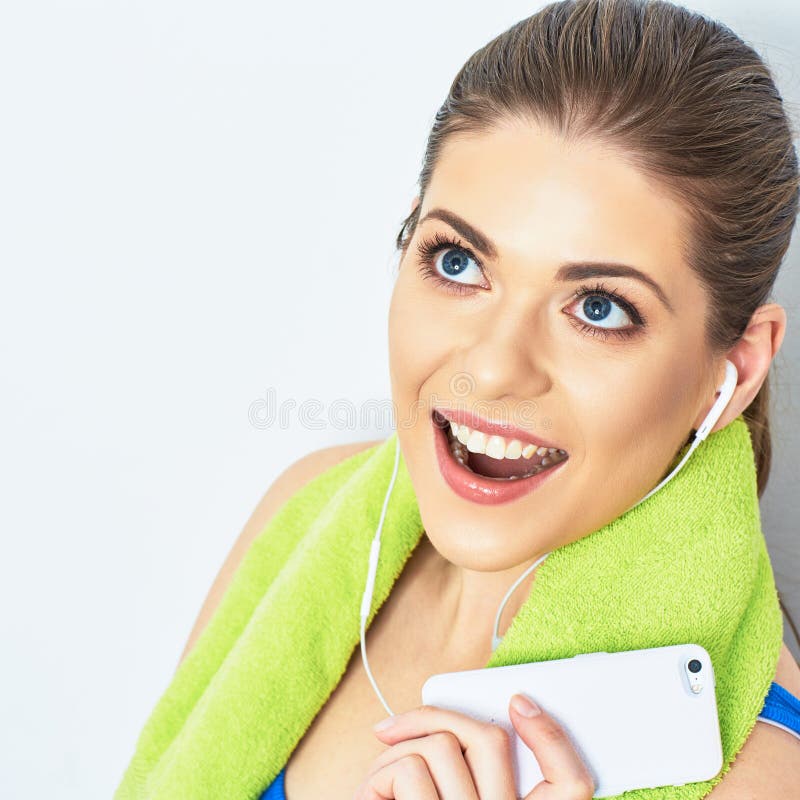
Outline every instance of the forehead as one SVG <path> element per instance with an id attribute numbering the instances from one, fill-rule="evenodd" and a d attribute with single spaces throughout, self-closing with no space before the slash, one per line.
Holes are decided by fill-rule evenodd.
<path id="1" fill-rule="evenodd" d="M 482 230 L 494 241 L 503 257 L 559 262 L 593 259 L 632 263 L 670 283 L 666 276 L 677 272 L 676 279 L 683 275 L 681 245 L 686 232 L 686 209 L 612 148 L 595 141 L 569 142 L 551 131 L 518 122 L 485 134 L 450 139 L 443 149 L 424 199 L 421 217 L 431 208 L 445 206 Z"/>

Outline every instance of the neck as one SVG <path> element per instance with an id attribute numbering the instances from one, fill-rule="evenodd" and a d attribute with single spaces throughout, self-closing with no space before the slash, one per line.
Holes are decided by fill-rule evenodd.
<path id="1" fill-rule="evenodd" d="M 503 570 L 491 572 L 466 569 L 450 562 L 438 552 L 424 532 L 420 545 L 420 568 L 425 589 L 421 601 L 427 605 L 427 612 L 420 618 L 430 620 L 431 640 L 439 651 L 457 654 L 478 650 L 487 660 L 490 654 L 495 620 L 501 602 L 515 581 L 540 557 L 541 553 L 513 567 Z M 538 565 L 514 590 L 503 608 L 498 627 L 498 635 L 502 637 L 511 621 L 526 600 L 538 570 Z"/>

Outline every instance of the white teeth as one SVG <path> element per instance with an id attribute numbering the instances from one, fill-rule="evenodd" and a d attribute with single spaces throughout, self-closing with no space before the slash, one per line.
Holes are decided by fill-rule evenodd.
<path id="1" fill-rule="evenodd" d="M 466 446 L 461 440 L 451 436 L 452 428 L 447 433 L 451 455 L 463 466 L 470 471 L 474 472 L 469 465 L 469 452 L 485 453 L 491 457 L 498 458 L 496 453 L 500 452 L 499 445 L 503 444 L 503 437 L 488 437 L 480 432 L 471 431 Z M 528 477 L 536 474 L 563 460 L 567 453 L 551 448 L 555 453 L 548 452 L 548 456 L 542 457 L 540 463 L 532 463 L 527 469 L 523 467 L 521 472 L 506 478 L 495 478 L 495 480 L 511 480 Z M 519 458 L 520 452 L 528 452 L 527 459 L 531 459 L 537 452 L 532 445 L 527 445 L 523 451 L 520 440 L 512 440 L 506 447 L 506 452 L 517 453 L 515 458 Z M 461 425 L 456 429 L 461 433 Z M 473 440 L 473 436 L 476 432 L 478 436 Z M 506 455 L 499 458 L 510 457 Z"/>
<path id="2" fill-rule="evenodd" d="M 470 434 L 469 438 L 466 444 L 468 451 L 476 453 L 484 453 L 486 447 L 487 437 L 485 433 L 474 429 Z"/>
<path id="3" fill-rule="evenodd" d="M 449 437 L 450 450 L 454 458 L 463 466 L 470 471 L 473 472 L 468 463 L 468 450 L 462 443 L 455 439 Z M 533 465 L 531 468 L 522 474 L 511 476 L 507 478 L 497 478 L 494 480 L 513 480 L 517 478 L 529 477 L 540 472 L 544 469 L 541 465 Z"/>
<path id="4" fill-rule="evenodd" d="M 490 436 L 486 444 L 485 451 L 484 451 L 486 455 L 496 459 L 501 460 L 505 457 L 511 457 L 506 455 L 506 444 L 504 439 L 499 436 Z"/>
<path id="5" fill-rule="evenodd" d="M 510 459 L 515 460 L 521 458 L 531 460 L 535 454 L 540 459 L 548 459 L 547 464 L 559 461 L 567 455 L 566 451 L 552 447 L 536 446 L 530 443 L 525 444 L 518 439 L 510 439 L 497 435 L 490 435 L 447 419 L 449 426 L 448 437 L 451 443 L 460 445 L 458 451 L 454 450 L 454 454 L 461 453 L 466 460 L 468 452 L 484 454 L 496 459 Z"/>
<path id="6" fill-rule="evenodd" d="M 530 459 L 536 451 L 535 446 L 531 444 L 525 446 L 522 450 L 522 457 L 526 459 Z"/>

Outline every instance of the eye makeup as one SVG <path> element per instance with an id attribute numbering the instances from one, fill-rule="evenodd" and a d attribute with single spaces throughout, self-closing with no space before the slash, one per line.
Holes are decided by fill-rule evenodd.
<path id="1" fill-rule="evenodd" d="M 623 328 L 604 328 L 600 326 L 588 324 L 568 313 L 571 324 L 584 335 L 607 340 L 612 337 L 622 340 L 631 339 L 641 334 L 647 323 L 637 306 L 617 290 L 607 288 L 601 281 L 591 284 L 584 284 L 575 291 L 570 301 L 570 306 L 586 297 L 602 297 L 619 306 L 631 320 L 632 324 Z M 449 249 L 456 249 L 461 251 L 474 261 L 479 269 L 483 272 L 483 265 L 473 252 L 456 237 L 437 232 L 431 237 L 421 238 L 417 245 L 417 251 L 420 262 L 419 273 L 423 279 L 430 279 L 443 290 L 454 295 L 464 295 L 474 293 L 475 289 L 490 288 L 479 284 L 463 283 L 448 279 L 436 269 L 435 260 L 439 253 Z"/>

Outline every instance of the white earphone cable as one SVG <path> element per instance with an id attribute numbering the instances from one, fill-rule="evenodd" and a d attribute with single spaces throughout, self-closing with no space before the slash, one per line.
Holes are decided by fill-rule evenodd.
<path id="1" fill-rule="evenodd" d="M 510 597 L 514 591 L 526 576 L 540 564 L 551 553 L 547 552 L 523 572 L 506 593 L 501 603 L 496 616 L 493 629 L 491 649 L 493 653 L 502 640 L 503 637 L 498 636 L 498 631 L 501 615 L 504 608 Z"/>
<path id="2" fill-rule="evenodd" d="M 365 636 L 366 621 L 370 613 L 380 546 L 380 537 L 388 503 L 395 481 L 398 470 L 400 453 L 399 438 L 396 438 L 395 459 L 393 472 L 385 498 L 376 534 L 372 542 L 370 550 L 367 582 L 362 599 L 360 614 L 360 630 L 362 659 L 369 679 L 378 697 L 389 715 L 393 716 L 394 712 L 390 709 L 379 689 L 372 674 L 367 660 Z"/>
<path id="3" fill-rule="evenodd" d="M 367 658 L 365 635 L 366 621 L 370 612 L 380 548 L 380 537 L 388 503 L 398 471 L 400 452 L 398 437 L 396 443 L 394 468 L 384 502 L 377 530 L 370 549 L 367 581 L 362 599 L 360 615 L 361 621 L 361 647 L 362 659 L 369 679 L 378 697 L 389 715 L 394 716 L 379 689 L 370 670 Z M 738 372 L 734 364 L 726 359 L 726 374 L 722 385 L 717 390 L 720 394 L 698 429 L 689 449 L 675 468 L 655 487 L 624 513 L 637 506 L 660 489 L 678 472 L 694 450 L 709 434 L 711 429 L 718 420 L 728 403 L 737 385 Z M 498 636 L 498 628 L 502 611 L 511 595 L 523 579 L 551 553 L 547 552 L 523 572 L 506 593 L 496 615 L 492 636 L 492 653 L 504 638 Z"/>

